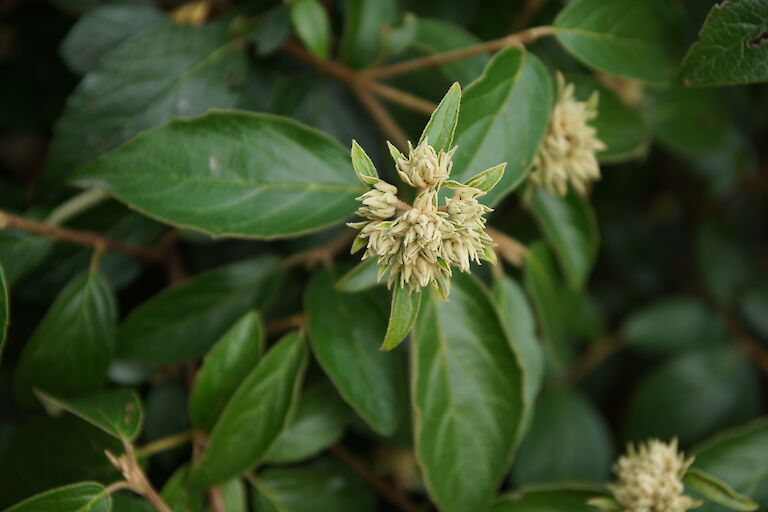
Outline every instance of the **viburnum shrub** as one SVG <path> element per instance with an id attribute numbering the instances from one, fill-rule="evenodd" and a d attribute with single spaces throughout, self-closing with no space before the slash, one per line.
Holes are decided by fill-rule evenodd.
<path id="1" fill-rule="evenodd" d="M 40 0 L 0 3 L 0 105 L 0 509 L 16 512 L 359 512 L 379 510 L 465 512 L 660 512 L 768 510 L 768 420 L 764 419 L 768 344 L 768 88 L 752 84 L 768 80 L 768 0 L 482 0 L 194 0 Z"/>

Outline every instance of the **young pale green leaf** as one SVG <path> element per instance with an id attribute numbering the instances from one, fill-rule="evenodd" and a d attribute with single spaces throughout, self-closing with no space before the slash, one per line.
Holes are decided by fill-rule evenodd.
<path id="1" fill-rule="evenodd" d="M 111 150 L 141 132 L 157 126 L 176 117 L 198 116 L 211 108 L 232 108 L 238 103 L 247 68 L 247 59 L 241 45 L 232 39 L 224 26 L 215 23 L 202 28 L 175 24 L 168 24 L 152 28 L 126 40 L 102 58 L 99 66 L 82 80 L 69 98 L 63 115 L 56 124 L 45 173 L 46 180 L 52 183 L 67 180 L 76 168 Z M 173 145 L 176 153 L 186 153 L 178 139 Z M 154 187 L 145 181 L 148 190 Z M 193 142 L 186 148 L 197 147 Z M 127 169 L 129 173 L 141 169 Z"/>
<path id="2" fill-rule="evenodd" d="M 451 51 L 482 43 L 481 39 L 460 25 L 441 19 L 434 19 L 419 17 L 417 21 L 417 29 L 416 36 L 411 48 L 420 54 L 429 55 Z M 489 60 L 487 54 L 482 54 L 444 63 L 439 68 L 446 79 L 452 82 L 458 82 L 463 85 L 467 85 L 478 77 Z M 422 73 L 433 73 L 430 69 Z"/>
<path id="3" fill-rule="evenodd" d="M 5 510 L 4 512 L 110 512 L 112 508 L 111 496 L 104 493 L 104 488 L 101 484 L 93 482 L 84 482 L 64 486 L 41 493 L 25 500 Z"/>
<path id="4" fill-rule="evenodd" d="M 610 432 L 605 422 L 596 408 L 579 392 L 570 390 L 548 390 L 539 396 L 530 428 L 518 452 L 512 476 L 517 485 L 527 485 L 566 481 L 590 481 L 601 484 L 608 476 L 612 455 Z"/>
<path id="5" fill-rule="evenodd" d="M 379 181 L 378 173 L 370 158 L 359 144 L 353 139 L 352 144 L 351 153 L 352 165 L 359 179 L 366 185 L 373 185 Z"/>
<path id="6" fill-rule="evenodd" d="M 583 288 L 596 257 L 599 243 L 599 233 L 596 219 L 588 200 L 571 190 L 565 198 L 548 193 L 543 187 L 536 187 L 532 192 L 529 206 L 541 230 L 554 250 L 569 284 L 576 289 Z"/>
<path id="7" fill-rule="evenodd" d="M 419 144 L 427 139 L 429 143 L 438 153 L 441 151 L 449 151 L 453 143 L 454 135 L 459 117 L 459 112 L 461 101 L 461 87 L 457 81 L 452 85 L 435 110 L 432 114 L 419 139 Z"/>
<path id="8" fill-rule="evenodd" d="M 545 66 L 534 55 L 515 47 L 511 47 L 496 54 L 484 70 L 483 75 L 465 89 L 462 100 L 461 115 L 456 130 L 456 144 L 460 147 L 454 156 L 453 179 L 464 182 L 480 171 L 507 161 L 504 175 L 498 185 L 481 200 L 491 206 L 517 187 L 523 180 L 531 164 L 548 125 L 553 96 L 549 75 Z"/>
<path id="9" fill-rule="evenodd" d="M 676 46 L 674 38 L 679 32 L 676 7 L 662 0 L 645 0 L 640 2 L 633 0 L 575 0 L 567 5 L 557 16 L 554 23 L 556 30 L 555 36 L 566 50 L 591 67 L 612 74 L 659 84 L 669 82 L 676 65 Z"/>
<path id="10" fill-rule="evenodd" d="M 357 204 L 355 197 L 365 190 L 356 180 L 349 158 L 341 146 L 325 135 L 289 119 L 270 115 L 231 111 L 215 111 L 191 120 L 177 120 L 145 133 L 82 169 L 77 175 L 79 181 L 104 189 L 122 201 L 150 216 L 177 226 L 196 229 L 213 235 L 270 238 L 293 236 L 319 229 L 341 221 L 353 213 Z"/>
<path id="11" fill-rule="evenodd" d="M 0 264 L 0 362 L 2 359 L 2 354 L 7 335 L 10 315 L 8 286 L 2 264 Z"/>
<path id="12" fill-rule="evenodd" d="M 206 431 L 210 431 L 227 403 L 242 381 L 256 366 L 261 357 L 264 346 L 264 336 L 261 321 L 257 312 L 251 311 L 236 322 L 208 352 L 198 373 L 189 400 L 189 416 L 194 425 Z"/>
<path id="13" fill-rule="evenodd" d="M 14 387 L 20 401 L 30 402 L 32 388 L 55 393 L 63 397 L 75 395 L 100 388 L 106 380 L 107 370 L 113 354 L 115 342 L 116 304 L 112 292 L 108 285 L 97 273 L 84 273 L 72 280 L 66 288 L 62 290 L 24 347 L 16 367 Z"/>
<path id="14" fill-rule="evenodd" d="M 396 55 L 409 47 L 413 42 L 417 35 L 418 23 L 417 18 L 413 13 L 407 12 L 403 17 L 403 21 L 399 26 L 393 27 L 385 32 L 382 37 L 382 51 L 386 56 Z"/>
<path id="15" fill-rule="evenodd" d="M 336 288 L 341 291 L 354 293 L 366 290 L 375 286 L 378 284 L 378 275 L 379 269 L 376 259 L 370 258 L 358 264 L 341 277 L 336 283 Z"/>
<path id="16" fill-rule="evenodd" d="M 595 508 L 587 503 L 590 499 L 597 497 L 604 497 L 605 491 L 599 487 L 590 487 L 586 485 L 578 486 L 571 485 L 567 487 L 551 486 L 539 488 L 526 489 L 501 498 L 490 508 L 489 512 L 596 512 Z"/>
<path id="17" fill-rule="evenodd" d="M 291 4 L 291 17 L 293 25 L 298 35 L 301 40 L 313 54 L 322 59 L 327 58 L 330 50 L 331 38 L 330 22 L 326 11 L 322 4 L 317 0 L 294 0 Z"/>
<path id="18" fill-rule="evenodd" d="M 523 418 L 524 400 L 524 386 L 521 368 L 508 343 L 506 334 L 493 302 L 481 284 L 469 275 L 454 275 L 450 300 L 442 301 L 430 295 L 425 296 L 412 338 L 412 358 L 411 379 L 416 453 L 428 491 L 439 509 L 446 512 L 476 510 L 482 510 L 488 505 L 509 468 Z"/>
<path id="19" fill-rule="evenodd" d="M 768 81 L 768 38 L 766 30 L 766 22 L 768 18 L 768 7 L 763 0 L 731 0 L 713 5 L 699 34 L 699 40 L 690 47 L 681 68 L 681 75 L 686 85 L 722 85 Z"/>
<path id="20" fill-rule="evenodd" d="M 349 410 L 331 385 L 327 383 L 320 383 L 305 390 L 301 396 L 297 410 L 290 424 L 280 436 L 266 458 L 267 463 L 281 464 L 292 463 L 313 457 L 342 438 L 346 424 Z"/>
<path id="21" fill-rule="evenodd" d="M 284 430 L 295 407 L 307 363 L 307 350 L 305 340 L 297 333 L 290 333 L 275 344 L 238 388 L 222 412 L 211 434 L 205 450 L 190 470 L 189 481 L 196 487 L 207 487 L 227 480 L 242 473 L 260 462 Z"/>
<path id="22" fill-rule="evenodd" d="M 398 15 L 398 6 L 396 0 L 349 0 L 344 3 L 344 26 L 339 49 L 340 58 L 345 63 L 353 68 L 363 68 L 371 64 L 382 53 L 382 42 L 381 35 L 386 26 L 391 26 L 396 22 Z"/>
<path id="23" fill-rule="evenodd" d="M 304 299 L 305 309 L 308 316 L 308 330 L 313 351 L 318 362 L 334 384 L 342 398 L 376 431 L 384 435 L 392 435 L 400 420 L 401 410 L 399 404 L 403 397 L 402 380 L 403 369 L 396 353 L 384 353 L 376 350 L 376 346 L 384 337 L 386 329 L 386 311 L 381 295 L 372 290 L 359 293 L 346 293 L 338 291 L 334 286 L 334 278 L 327 272 L 318 272 L 308 286 Z"/>
<path id="24" fill-rule="evenodd" d="M 484 192 L 488 192 L 496 186 L 503 176 L 507 164 L 504 162 L 479 173 L 470 179 L 464 184 L 481 190 Z"/>
<path id="25" fill-rule="evenodd" d="M 278 259 L 268 256 L 263 256 L 212 270 L 164 290 L 133 310 L 124 321 L 118 332 L 117 354 L 122 358 L 151 365 L 160 365 L 178 362 L 201 356 L 214 344 L 239 317 L 252 308 L 261 308 L 272 294 L 280 280 L 282 273 Z"/>
<path id="26" fill-rule="evenodd" d="M 130 442 L 136 438 L 140 431 L 143 423 L 144 413 L 142 405 L 138 396 L 135 392 L 122 389 L 105 390 L 71 399 L 58 398 L 42 391 L 36 391 L 36 395 L 51 412 L 63 409 L 91 423 L 114 437 Z"/>
<path id="27" fill-rule="evenodd" d="M 683 477 L 683 481 L 686 486 L 697 491 L 707 499 L 725 506 L 733 510 L 746 511 L 758 510 L 758 505 L 748 497 L 737 492 L 730 486 L 718 478 L 708 473 L 694 467 L 689 469 Z"/>
<path id="28" fill-rule="evenodd" d="M 405 288 L 396 286 L 392 293 L 391 308 L 389 320 L 386 333 L 382 344 L 379 350 L 386 351 L 391 350 L 401 343 L 412 329 L 417 319 L 421 302 L 422 292 L 412 292 Z"/>

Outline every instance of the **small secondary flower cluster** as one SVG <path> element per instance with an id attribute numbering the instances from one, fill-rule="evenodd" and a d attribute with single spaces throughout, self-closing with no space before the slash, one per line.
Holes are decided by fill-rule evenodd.
<path id="1" fill-rule="evenodd" d="M 425 138 L 415 149 L 409 142 L 409 156 L 405 156 L 390 144 L 390 150 L 398 172 L 403 181 L 418 191 L 412 206 L 398 200 L 396 187 L 370 174 L 361 173 L 357 168 L 360 178 L 372 188 L 357 199 L 362 203 L 356 214 L 367 220 L 348 224 L 361 231 L 352 247 L 352 252 L 367 247 L 363 259 L 376 258 L 380 266 L 379 277 L 389 270 L 388 286 L 395 284 L 413 291 L 429 285 L 436 286 L 446 297 L 453 266 L 467 273 L 472 261 L 478 262 L 482 259 L 495 261 L 492 239 L 485 231 L 485 214 L 492 210 L 477 200 L 488 191 L 471 185 L 489 181 L 472 179 L 466 184 L 448 180 L 452 166 L 452 156 L 456 148 L 438 153 Z M 453 189 L 453 195 L 445 200 L 444 206 L 438 207 L 438 193 L 442 187 Z M 497 177 L 492 180 L 495 186 L 503 171 L 503 165 L 490 169 Z M 353 164 L 356 160 L 355 150 L 361 150 L 355 143 L 353 147 Z M 364 161 L 372 167 L 366 156 Z"/>

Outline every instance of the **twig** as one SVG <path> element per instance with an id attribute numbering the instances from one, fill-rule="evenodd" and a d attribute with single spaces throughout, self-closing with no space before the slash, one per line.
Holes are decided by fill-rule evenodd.
<path id="1" fill-rule="evenodd" d="M 135 456 L 138 458 L 146 458 L 161 452 L 169 450 L 188 443 L 192 440 L 193 434 L 191 430 L 187 430 L 158 439 L 143 446 L 135 449 Z"/>
<path id="2" fill-rule="evenodd" d="M 555 28 L 551 26 L 540 26 L 531 28 L 501 38 L 446 52 L 434 54 L 419 58 L 413 59 L 382 67 L 361 72 L 362 75 L 369 79 L 377 79 L 405 74 L 422 69 L 441 65 L 446 63 L 484 53 L 497 51 L 512 45 L 523 45 L 531 42 L 541 37 L 550 35 L 555 32 Z"/>
<path id="3" fill-rule="evenodd" d="M 373 486 L 380 495 L 400 510 L 407 512 L 420 512 L 420 508 L 414 504 L 404 495 L 400 493 L 393 487 L 378 475 L 373 472 L 362 459 L 358 457 L 341 444 L 337 444 L 328 449 L 334 456 L 353 470 L 361 477 Z"/>
<path id="4" fill-rule="evenodd" d="M 398 104 L 415 111 L 423 113 L 430 116 L 436 108 L 438 106 L 434 103 L 390 86 L 373 81 L 364 80 L 358 83 L 364 84 L 375 94 L 394 103 Z"/>
<path id="5" fill-rule="evenodd" d="M 151 484 L 136 458 L 133 447 L 130 443 L 124 441 L 124 445 L 125 453 L 118 457 L 114 455 L 107 449 L 105 453 L 110 462 L 122 473 L 125 479 L 128 484 L 128 488 L 141 495 L 159 512 L 172 512 L 170 508 L 164 501 Z"/>
<path id="6" fill-rule="evenodd" d="M 352 230 L 345 230 L 324 245 L 295 253 L 284 260 L 283 265 L 288 268 L 303 264 L 310 267 L 320 264 L 330 267 L 336 254 L 348 247 L 357 234 Z"/>
<path id="7" fill-rule="evenodd" d="M 85 211 L 102 202 L 109 197 L 106 193 L 98 189 L 90 189 L 74 196 L 57 207 L 52 211 L 46 220 L 47 224 L 58 226 L 75 217 Z"/>
<path id="8" fill-rule="evenodd" d="M 573 384 L 581 380 L 595 369 L 607 358 L 622 348 L 622 344 L 620 340 L 614 336 L 609 335 L 596 341 L 596 342 L 589 346 L 582 356 L 572 367 L 567 373 L 565 378 L 568 383 Z"/>
<path id="9" fill-rule="evenodd" d="M 511 264 L 518 267 L 522 267 L 525 258 L 528 252 L 527 248 L 517 240 L 490 226 L 486 226 L 486 231 L 492 238 L 496 246 L 494 249 L 502 258 Z"/>
<path id="10" fill-rule="evenodd" d="M 97 249 L 102 247 L 110 250 L 127 254 L 149 262 L 158 262 L 162 259 L 160 254 L 153 250 L 127 244 L 104 237 L 97 233 L 86 231 L 79 231 L 47 224 L 8 214 L 0 210 L 0 229 L 7 228 L 17 229 L 29 232 L 38 233 L 56 239 L 75 243 Z"/>
<path id="11" fill-rule="evenodd" d="M 510 30 L 514 32 L 522 29 L 528 25 L 534 17 L 547 2 L 547 0 L 526 0 L 524 6 L 512 25 Z"/>
<path id="12" fill-rule="evenodd" d="M 728 308 L 722 307 L 720 312 L 726 324 L 727 329 L 738 343 L 741 349 L 755 364 L 765 375 L 768 375 L 768 353 L 761 343 L 753 338 L 738 316 Z"/>
<path id="13" fill-rule="evenodd" d="M 287 331 L 294 328 L 303 327 L 306 321 L 306 318 L 304 314 L 299 313 L 294 315 L 279 319 L 269 323 L 266 325 L 264 330 L 266 335 L 272 335 Z"/>
<path id="14" fill-rule="evenodd" d="M 284 51 L 315 68 L 325 73 L 351 85 L 355 83 L 358 79 L 358 73 L 347 67 L 335 61 L 320 59 L 305 49 L 294 41 L 289 41 L 283 47 Z"/>
<path id="15" fill-rule="evenodd" d="M 401 151 L 405 151 L 407 147 L 408 137 L 404 132 L 368 89 L 361 86 L 352 88 L 362 104 L 366 109 L 377 124 L 386 137 L 390 139 Z"/>

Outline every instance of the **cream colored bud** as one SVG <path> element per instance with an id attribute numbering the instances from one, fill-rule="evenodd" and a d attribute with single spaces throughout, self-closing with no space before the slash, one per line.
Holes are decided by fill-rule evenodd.
<path id="1" fill-rule="evenodd" d="M 396 211 L 396 204 L 398 203 L 397 192 L 397 188 L 383 181 L 378 181 L 373 188 L 361 196 L 356 199 L 364 204 L 356 212 L 357 215 L 371 220 L 386 219 L 393 217 Z"/>
<path id="2" fill-rule="evenodd" d="M 409 185 L 419 188 L 433 188 L 438 186 L 449 177 L 452 164 L 451 158 L 454 150 L 447 153 L 442 151 L 438 154 L 426 139 L 415 148 L 408 141 L 409 149 L 409 154 L 407 158 L 403 156 L 397 159 L 396 166 L 400 177 Z"/>

